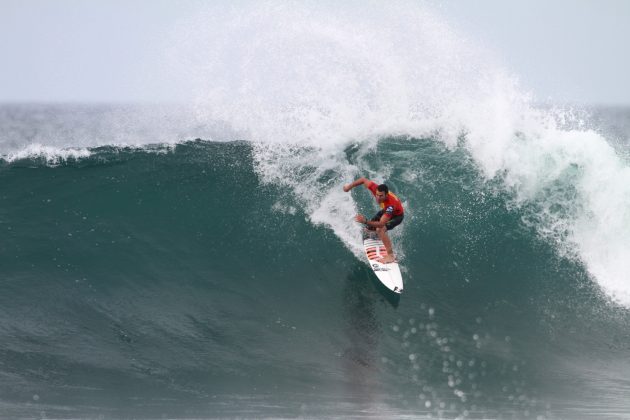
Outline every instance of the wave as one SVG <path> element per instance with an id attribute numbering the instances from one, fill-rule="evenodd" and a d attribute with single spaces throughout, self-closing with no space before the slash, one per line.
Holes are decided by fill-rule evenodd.
<path id="1" fill-rule="evenodd" d="M 378 149 L 380 138 L 432 139 L 452 150 L 465 149 L 487 181 L 501 180 L 503 189 L 513 193 L 512 206 L 529 209 L 523 221 L 556 246 L 557 253 L 583 261 L 593 278 L 614 301 L 630 304 L 630 291 L 625 275 L 629 268 L 625 257 L 630 249 L 628 191 L 629 170 L 622 147 L 593 129 L 586 113 L 558 108 L 542 109 L 532 105 L 532 97 L 491 53 L 448 26 L 438 14 L 417 3 L 400 1 L 392 5 L 375 2 L 358 10 L 352 2 L 333 12 L 326 4 L 305 3 L 300 5 L 265 2 L 228 8 L 216 4 L 179 25 L 172 33 L 171 63 L 173 72 L 195 88 L 191 104 L 184 106 L 39 106 L 3 107 L 3 126 L 9 127 L 0 138 L 2 158 L 8 161 L 38 155 L 52 162 L 85 156 L 93 147 L 141 147 L 158 144 L 173 145 L 195 138 L 226 141 L 240 139 L 254 143 L 256 172 L 263 182 L 278 183 L 293 191 L 313 223 L 328 225 L 356 256 L 361 252 L 345 220 L 357 211 L 355 204 L 339 187 L 356 176 L 368 175 L 384 182 L 393 168 L 363 164 L 361 156 Z M 357 149 L 351 160 L 345 151 Z"/>
<path id="2" fill-rule="evenodd" d="M 624 308 L 611 306 L 593 285 L 583 265 L 562 257 L 529 226 L 521 222 L 529 210 L 511 206 L 514 197 L 497 181 L 488 183 L 465 148 L 451 150 L 432 139 L 386 138 L 368 153 L 352 146 L 344 150 L 350 162 L 380 172 L 389 167 L 388 180 L 395 191 L 409 203 L 409 216 L 393 233 L 394 246 L 401 251 L 406 293 L 394 311 L 366 264 L 330 226 L 347 225 L 351 242 L 359 241 L 359 228 L 337 213 L 325 212 L 329 203 L 321 202 L 322 223 L 313 223 L 313 209 L 302 206 L 302 198 L 284 183 L 260 182 L 257 148 L 249 142 L 184 142 L 162 153 L 106 147 L 91 151 L 90 156 L 51 165 L 39 158 L 5 163 L 0 170 L 4 202 L 0 225 L 6 233 L 2 258 L 5 289 L 1 299 L 0 330 L 5 337 L 1 351 L 5 378 L 20 377 L 19 392 L 3 393 L 21 417 L 29 412 L 16 395 L 32 392 L 49 412 L 81 417 L 92 414 L 95 394 L 114 415 L 154 416 L 182 411 L 177 405 L 168 410 L 154 399 L 174 398 L 198 416 L 206 409 L 226 415 L 249 415 L 226 407 L 225 402 L 244 394 L 254 398 L 243 406 L 271 416 L 288 415 L 287 400 L 301 401 L 303 416 L 356 411 L 358 404 L 388 415 L 426 415 L 494 417 L 507 412 L 552 416 L 550 407 L 561 407 L 571 386 L 556 377 L 593 375 L 587 362 L 592 353 L 613 356 L 626 345 Z M 111 408 L 116 392 L 110 381 L 126 384 L 134 398 Z M 353 193 L 358 212 L 376 211 L 369 195 L 357 188 Z M 594 386 L 579 388 L 597 398 L 602 393 Z M 15 389 L 15 380 L 0 380 L 0 388 Z M 42 376 L 35 373 L 42 364 L 56 367 Z M 592 377 L 605 378 L 616 373 L 603 369 Z M 572 360 L 576 367 L 556 363 L 557 357 Z M 75 388 L 72 399 L 62 389 Z M 625 407 L 621 397 L 613 406 Z"/>
<path id="3" fill-rule="evenodd" d="M 244 138 L 257 142 L 257 171 L 262 180 L 283 183 L 300 197 L 314 222 L 328 224 L 349 247 L 357 252 L 348 230 L 333 220 L 345 219 L 356 209 L 338 192 L 340 184 L 365 173 L 385 181 L 391 168 L 365 168 L 348 161 L 343 151 L 355 143 L 363 153 L 376 149 L 379 137 L 404 136 L 417 139 L 430 138 L 450 148 L 465 147 L 486 180 L 502 179 L 504 189 L 515 192 L 512 205 L 532 209 L 523 222 L 534 226 L 539 234 L 555 244 L 559 253 L 580 259 L 606 293 L 616 301 L 630 304 L 630 290 L 624 274 L 629 270 L 625 257 L 630 249 L 628 217 L 628 167 L 602 135 L 592 129 L 583 112 L 560 108 L 542 109 L 533 105 L 533 97 L 492 53 L 447 25 L 439 14 L 414 2 L 399 1 L 392 4 L 375 2 L 358 8 L 353 2 L 332 11 L 327 4 L 306 3 L 301 5 L 267 2 L 230 9 L 215 5 L 183 23 L 174 31 L 172 57 L 176 74 L 184 75 L 196 89 L 194 100 L 197 114 L 204 120 L 224 121 Z M 336 215 L 331 223 L 327 211 Z"/>

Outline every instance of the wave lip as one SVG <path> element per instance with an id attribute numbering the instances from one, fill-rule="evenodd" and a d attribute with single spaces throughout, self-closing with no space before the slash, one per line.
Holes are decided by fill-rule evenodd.
<path id="1" fill-rule="evenodd" d="M 91 157 L 92 153 L 88 148 L 61 148 L 52 146 L 48 146 L 37 143 L 33 143 L 16 151 L 7 153 L 0 156 L 4 160 L 9 163 L 21 160 L 28 159 L 39 158 L 45 160 L 47 164 L 52 165 L 60 164 L 64 161 L 71 159 L 78 159 Z"/>

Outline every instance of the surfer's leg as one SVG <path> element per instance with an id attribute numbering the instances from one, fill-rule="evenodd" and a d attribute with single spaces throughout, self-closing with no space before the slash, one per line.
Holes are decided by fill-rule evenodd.
<path id="1" fill-rule="evenodd" d="M 383 226 L 384 227 L 375 228 L 378 234 L 386 249 L 388 255 L 378 260 L 383 263 L 387 263 L 394 262 L 395 258 L 392 247 L 391 241 L 387 233 L 387 227 Z"/>

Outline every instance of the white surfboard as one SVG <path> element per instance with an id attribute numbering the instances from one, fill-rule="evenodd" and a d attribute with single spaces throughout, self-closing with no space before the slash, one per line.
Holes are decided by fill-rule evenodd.
<path id="1" fill-rule="evenodd" d="M 400 294 L 403 289 L 403 284 L 402 277 L 398 263 L 396 262 L 384 264 L 377 260 L 387 255 L 386 249 L 383 243 L 378 237 L 377 233 L 363 229 L 363 240 L 364 250 L 368 259 L 368 263 L 378 278 L 384 286 L 395 293 Z"/>

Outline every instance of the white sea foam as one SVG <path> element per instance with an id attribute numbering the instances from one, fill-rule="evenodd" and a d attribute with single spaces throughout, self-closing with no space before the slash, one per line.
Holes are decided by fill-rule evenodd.
<path id="1" fill-rule="evenodd" d="M 82 148 L 59 148 L 52 146 L 47 146 L 39 144 L 30 144 L 23 148 L 0 157 L 8 162 L 12 162 L 23 159 L 32 158 L 42 158 L 49 164 L 54 165 L 58 164 L 69 159 L 76 159 L 89 157 L 91 153 L 88 149 Z"/>
<path id="2" fill-rule="evenodd" d="M 200 119 L 227 121 L 235 131 L 257 143 L 257 169 L 263 181 L 280 182 L 291 187 L 307 209 L 312 221 L 330 226 L 348 247 L 356 253 L 360 250 L 355 227 L 350 221 L 356 210 L 350 195 L 341 192 L 342 185 L 360 175 L 359 169 L 348 163 L 342 151 L 350 142 L 360 142 L 365 149 L 374 146 L 380 136 L 400 133 L 421 136 L 439 129 L 452 143 L 461 132 L 461 125 L 453 127 L 447 115 L 463 103 L 458 98 L 478 98 L 488 83 L 497 82 L 484 76 L 492 57 L 479 58 L 467 42 L 455 37 L 450 28 L 430 12 L 414 3 L 413 2 L 373 3 L 351 2 L 338 5 L 307 3 L 260 2 L 238 7 L 214 6 L 179 27 L 172 51 L 175 73 L 185 75 L 186 81 L 196 88 L 197 114 Z"/>

